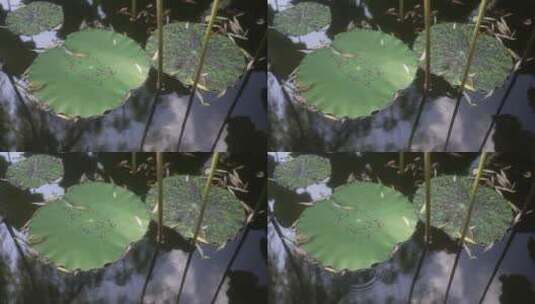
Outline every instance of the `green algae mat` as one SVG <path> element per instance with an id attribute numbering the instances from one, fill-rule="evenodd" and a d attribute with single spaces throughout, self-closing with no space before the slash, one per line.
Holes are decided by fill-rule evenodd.
<path id="1" fill-rule="evenodd" d="M 30 67 L 27 73 L 30 84 L 30 89 L 38 98 L 39 102 L 44 104 L 56 112 L 71 117 L 85 117 L 97 116 L 122 104 L 130 91 L 142 85 L 147 77 L 150 66 L 149 59 L 145 54 L 142 48 L 133 40 L 121 34 L 112 31 L 96 29 L 88 29 L 68 35 L 62 47 L 50 49 L 39 55 Z"/>
<path id="2" fill-rule="evenodd" d="M 431 51 L 431 70 L 433 74 L 444 77 L 450 84 L 460 86 L 462 79 L 467 62 L 469 51 L 469 46 L 473 35 L 474 25 L 470 24 L 440 23 L 431 27 L 432 34 Z M 513 61 L 506 48 L 501 44 L 499 40 L 489 35 L 482 33 L 478 39 L 474 58 L 470 68 L 469 78 L 467 84 L 469 88 L 486 92 L 490 91 L 497 87 L 501 86 L 512 69 L 513 65 Z M 422 55 L 425 51 L 425 33 L 421 33 L 417 38 L 414 45 L 415 51 Z M 426 64 L 422 61 L 422 65 Z"/>
<path id="3" fill-rule="evenodd" d="M 6 20 L 6 24 L 9 30 L 16 34 L 31 36 L 38 34 L 44 31 L 50 30 L 62 24 L 63 22 L 63 12 L 61 6 L 48 2 L 38 1 L 30 3 L 27 5 L 12 12 L 8 13 Z"/>
<path id="4" fill-rule="evenodd" d="M 284 163 L 279 164 L 275 169 L 273 175 L 274 180 L 280 185 L 290 190 L 294 190 L 314 184 L 322 181 L 329 177 L 331 173 L 331 168 L 329 160 L 320 156 L 310 155 L 301 155 Z"/>
<path id="5" fill-rule="evenodd" d="M 469 205 L 469 195 L 473 180 L 464 176 L 445 175 L 436 177 L 431 180 L 432 197 L 431 206 L 431 225 L 440 228 L 452 238 L 460 238 Z M 481 186 L 477 193 L 474 207 L 467 237 L 470 240 L 478 244 L 487 245 L 496 240 L 501 239 L 504 234 L 512 222 L 512 210 L 508 202 L 498 193 L 494 190 L 485 186 Z M 419 209 L 419 217 L 425 223 L 425 190 L 423 186 L 417 190 L 414 200 Z"/>
<path id="6" fill-rule="evenodd" d="M 274 16 L 273 25 L 275 29 L 284 34 L 292 36 L 300 36 L 323 29 L 331 23 L 331 14 L 328 6 L 313 2 L 301 2 L 292 7 L 278 13 Z"/>
<path id="7" fill-rule="evenodd" d="M 63 177 L 63 165 L 61 159 L 52 156 L 39 154 L 31 156 L 8 167 L 6 175 L 7 181 L 16 186 L 23 189 L 33 188 L 37 188 L 46 184 L 48 184 L 58 180 Z"/>
<path id="8" fill-rule="evenodd" d="M 207 179 L 196 176 L 190 176 L 176 175 L 164 178 L 163 182 L 164 196 L 164 205 L 163 212 L 165 225 L 174 229 L 185 237 L 192 238 L 201 207 L 202 203 L 202 193 Z M 208 200 L 200 236 L 205 241 L 216 246 L 221 246 L 225 244 L 227 240 L 232 239 L 243 226 L 245 222 L 245 213 L 238 200 L 228 190 L 215 186 L 211 186 L 208 196 Z M 156 214 L 157 196 L 157 184 L 147 193 L 146 203 L 150 205 L 154 218 L 158 215 Z"/>
<path id="9" fill-rule="evenodd" d="M 165 73 L 173 76 L 186 85 L 192 85 L 199 62 L 202 48 L 202 41 L 206 27 L 204 24 L 181 22 L 175 22 L 164 25 L 163 30 L 164 35 L 163 38 L 164 44 L 163 69 Z M 202 75 L 199 84 L 199 88 L 210 91 L 219 92 L 223 91 L 228 87 L 234 84 L 244 71 L 246 67 L 246 63 L 245 58 L 240 48 L 229 38 L 223 35 L 214 33 L 211 37 L 209 43 Z M 157 67 L 157 55 L 158 43 L 157 34 L 155 31 L 148 39 L 146 47 L 146 51 L 151 58 L 153 67 Z"/>
<path id="10" fill-rule="evenodd" d="M 336 36 L 331 46 L 313 52 L 305 57 L 297 69 L 296 78 L 296 88 L 304 103 L 319 111 L 337 118 L 356 118 L 370 115 L 373 112 L 384 108 L 393 101 L 396 92 L 409 86 L 415 77 L 418 65 L 416 54 L 409 49 L 401 40 L 382 32 L 356 29 Z"/>
<path id="11" fill-rule="evenodd" d="M 351 271 L 368 268 L 374 264 L 387 260 L 397 244 L 408 240 L 415 230 L 417 220 L 416 209 L 405 196 L 394 190 L 379 184 L 364 182 L 358 182 L 341 186 L 335 189 L 334 194 L 328 199 L 318 202 L 304 211 L 296 226 L 298 243 L 303 248 L 305 252 L 324 266 L 338 271 L 347 269 Z"/>
<path id="12" fill-rule="evenodd" d="M 122 257 L 130 244 L 141 239 L 146 233 L 150 219 L 150 215 L 145 205 L 135 194 L 125 189 L 109 184 L 97 182 L 92 182 L 74 186 L 67 192 L 63 198 L 50 202 L 37 210 L 30 221 L 29 228 L 29 243 L 38 252 L 56 265 L 68 271 L 80 270 L 85 271 L 101 267 Z"/>

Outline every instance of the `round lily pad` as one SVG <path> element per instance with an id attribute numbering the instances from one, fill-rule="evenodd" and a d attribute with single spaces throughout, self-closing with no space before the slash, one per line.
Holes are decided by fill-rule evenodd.
<path id="1" fill-rule="evenodd" d="M 474 25 L 470 24 L 442 23 L 431 27 L 432 34 L 431 51 L 431 70 L 433 74 L 442 76 L 453 85 L 460 86 L 468 59 L 470 42 L 473 35 Z M 490 91 L 495 88 L 502 85 L 512 68 L 512 59 L 507 50 L 497 39 L 489 35 L 483 33 L 478 37 L 474 58 L 470 67 L 469 78 L 467 82 L 468 87 L 482 91 Z M 425 51 L 425 33 L 421 33 L 417 38 L 414 45 L 415 51 L 422 55 Z M 422 60 L 422 65 L 425 64 Z"/>
<path id="2" fill-rule="evenodd" d="M 180 22 L 177 22 L 168 24 L 163 27 L 163 40 L 164 44 L 163 67 L 163 71 L 167 74 L 174 76 L 183 83 L 189 85 L 193 85 L 195 74 L 198 67 L 202 48 L 202 42 L 206 27 L 204 24 Z M 239 47 L 229 38 L 220 34 L 214 33 L 210 38 L 201 78 L 199 82 L 199 88 L 217 92 L 222 91 L 233 84 L 238 79 L 245 69 L 245 59 Z M 157 55 L 158 45 L 157 32 L 154 32 L 147 41 L 146 50 L 152 60 L 153 67 L 157 67 Z"/>
<path id="3" fill-rule="evenodd" d="M 375 111 L 383 108 L 392 101 L 396 92 L 407 87 L 414 79 L 417 69 L 417 57 L 401 40 L 382 32 L 359 29 L 337 35 L 331 47 L 320 49 L 306 56 L 298 67 L 296 78 L 296 85 L 297 91 L 303 98 L 305 103 L 322 112 L 340 118 L 344 117 L 353 118 L 369 115 Z"/>
<path id="4" fill-rule="evenodd" d="M 29 241 L 31 246 L 56 265 L 71 271 L 79 269 L 85 271 L 101 267 L 120 258 L 125 252 L 131 243 L 141 239 L 146 233 L 150 219 L 150 215 L 145 205 L 134 193 L 115 185 L 96 182 L 92 182 L 74 186 L 67 192 L 63 198 L 49 203 L 38 209 L 32 218 L 29 225 Z"/>
<path id="5" fill-rule="evenodd" d="M 469 205 L 469 195 L 473 180 L 468 177 L 445 175 L 436 177 L 431 180 L 432 197 L 431 204 L 431 224 L 436 227 L 440 228 L 452 238 L 460 238 Z M 476 195 L 475 203 L 467 235 L 468 239 L 478 244 L 487 245 L 501 238 L 510 225 L 512 220 L 512 210 L 507 201 L 501 195 L 491 188 L 481 186 Z M 423 186 L 417 190 L 414 200 L 420 210 L 419 215 L 420 219 L 425 223 L 425 190 Z"/>
<path id="6" fill-rule="evenodd" d="M 286 162 L 279 164 L 275 169 L 273 175 L 275 181 L 280 185 L 288 189 L 293 190 L 311 185 L 324 180 L 330 176 L 331 172 L 331 168 L 329 160 L 320 156 L 310 155 L 301 155 Z"/>
<path id="7" fill-rule="evenodd" d="M 296 226 L 299 244 L 311 256 L 320 262 L 324 267 L 328 267 L 337 271 L 346 269 L 351 271 L 368 268 L 374 264 L 388 259 L 396 244 L 403 242 L 410 238 L 415 230 L 417 219 L 416 210 L 406 197 L 394 190 L 379 184 L 364 182 L 357 182 L 340 186 L 329 199 L 318 202 L 304 211 Z"/>
<path id="8" fill-rule="evenodd" d="M 296 5 L 280 12 L 274 16 L 273 24 L 275 29 L 284 34 L 292 36 L 299 36 L 323 29 L 331 23 L 331 14 L 328 6 L 313 2 L 301 2 Z"/>
<path id="9" fill-rule="evenodd" d="M 61 6 L 48 2 L 38 1 L 34 1 L 23 7 L 9 13 L 8 14 L 6 20 L 6 24 L 9 30 L 16 34 L 31 36 L 38 34 L 44 31 L 50 30 L 63 23 L 63 12 Z"/>
<path id="10" fill-rule="evenodd" d="M 164 178 L 163 182 L 164 196 L 163 209 L 164 221 L 164 225 L 174 229 L 179 233 L 189 238 L 193 237 L 195 228 L 199 215 L 202 203 L 202 193 L 206 182 L 205 178 L 194 176 L 185 176 L 177 175 Z M 221 246 L 228 240 L 234 237 L 244 224 L 244 212 L 239 202 L 232 193 L 224 189 L 212 185 L 209 192 L 207 205 L 200 235 L 200 237 L 209 243 L 217 246 Z M 151 207 L 155 219 L 157 216 L 156 212 L 157 198 L 157 185 L 149 190 L 146 201 Z"/>
<path id="11" fill-rule="evenodd" d="M 6 179 L 12 184 L 24 189 L 33 188 L 37 188 L 46 184 L 49 184 L 63 177 L 63 165 L 61 159 L 47 155 L 33 155 L 8 167 L 6 175 Z"/>
<path id="12" fill-rule="evenodd" d="M 48 105 L 56 112 L 71 116 L 89 117 L 99 115 L 122 104 L 130 90 L 141 86 L 147 77 L 150 65 L 149 60 L 140 46 L 133 40 L 124 35 L 112 31 L 96 29 L 89 29 L 68 35 L 63 47 L 50 49 L 39 55 L 30 67 L 28 73 L 28 77 L 30 81 L 30 90 L 34 92 L 40 102 Z"/>

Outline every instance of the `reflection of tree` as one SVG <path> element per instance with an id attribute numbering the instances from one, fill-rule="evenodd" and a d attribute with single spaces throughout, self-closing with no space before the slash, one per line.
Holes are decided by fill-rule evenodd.
<path id="1" fill-rule="evenodd" d="M 510 275 L 503 275 L 499 278 L 502 283 L 502 293 L 499 298 L 501 304 L 527 304 L 532 303 L 532 300 L 535 299 L 535 291 L 533 290 L 530 282 L 525 276 L 516 274 Z"/>
<path id="2" fill-rule="evenodd" d="M 234 271 L 229 274 L 230 280 L 230 286 L 227 292 L 230 304 L 267 303 L 267 288 L 258 285 L 258 279 L 253 273 L 242 271 Z"/>
<path id="3" fill-rule="evenodd" d="M 528 246 L 528 251 L 529 255 L 533 261 L 534 263 L 535 261 L 535 238 L 531 237 L 530 237 L 528 241 L 527 248 Z"/>

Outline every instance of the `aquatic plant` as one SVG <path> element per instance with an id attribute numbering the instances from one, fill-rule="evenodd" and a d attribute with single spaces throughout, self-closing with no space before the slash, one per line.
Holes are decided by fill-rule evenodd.
<path id="1" fill-rule="evenodd" d="M 63 176 L 63 165 L 61 159 L 52 156 L 37 154 L 38 155 L 33 155 L 8 167 L 6 174 L 7 181 L 16 186 L 23 189 L 33 188 L 37 188 L 46 184 L 48 184 L 58 180 Z"/>
<path id="2" fill-rule="evenodd" d="M 392 189 L 379 184 L 364 182 L 358 182 L 341 186 L 335 189 L 334 194 L 328 199 L 317 203 L 304 211 L 296 226 L 298 237 L 298 245 L 302 246 L 305 252 L 317 260 L 325 267 L 332 268 L 337 271 L 345 269 L 356 270 L 370 267 L 374 264 L 388 259 L 396 244 L 406 241 L 414 232 L 417 220 L 416 210 L 409 200 L 400 193 Z"/>
<path id="3" fill-rule="evenodd" d="M 313 2 L 301 2 L 293 6 L 276 14 L 273 20 L 273 25 L 275 29 L 284 34 L 292 36 L 299 36 L 323 29 L 331 23 L 331 16 L 329 7 L 319 3 Z"/>
<path id="4" fill-rule="evenodd" d="M 180 81 L 187 85 L 193 85 L 195 81 L 196 70 L 199 66 L 199 62 L 202 54 L 202 43 L 204 31 L 207 26 L 202 24 L 181 22 L 173 22 L 163 26 L 163 51 L 166 55 L 163 59 L 163 71 L 167 74 L 174 76 Z M 233 84 L 239 77 L 245 69 L 246 64 L 245 59 L 239 47 L 230 39 L 220 34 L 216 34 L 211 37 L 206 53 L 204 69 L 199 79 L 199 88 L 206 90 L 218 92 L 222 91 Z M 156 68 L 157 50 L 158 42 L 157 33 L 153 33 L 149 38 L 146 47 L 146 51 L 152 59 L 152 63 Z"/>
<path id="5" fill-rule="evenodd" d="M 512 58 L 508 53 L 506 48 L 495 38 L 485 34 L 479 36 L 470 67 L 469 74 L 466 71 L 467 63 L 469 58 L 471 41 L 475 26 L 471 24 L 441 23 L 432 26 L 433 36 L 433 40 L 431 44 L 431 51 L 433 54 L 431 70 L 433 74 L 442 76 L 453 85 L 458 86 L 463 82 L 463 74 L 467 73 L 466 87 L 481 91 L 488 92 L 499 86 L 501 86 L 512 68 Z M 414 49 L 420 54 L 425 53 L 425 34 L 421 34 L 417 38 L 414 45 Z"/>
<path id="6" fill-rule="evenodd" d="M 44 31 L 50 30 L 62 24 L 63 22 L 63 12 L 61 6 L 48 2 L 40 1 L 35 1 L 7 14 L 6 23 L 9 30 L 16 34 L 31 36 L 38 34 Z"/>
<path id="7" fill-rule="evenodd" d="M 139 198 L 133 193 L 115 185 L 98 182 L 91 182 L 74 186 L 67 192 L 63 198 L 48 203 L 36 211 L 29 223 L 29 244 L 43 256 L 62 269 L 72 271 L 79 269 L 85 271 L 101 267 L 106 264 L 115 261 L 123 255 L 130 244 L 142 238 L 147 230 L 150 219 L 149 213 Z"/>
<path id="8" fill-rule="evenodd" d="M 322 181 L 329 177 L 331 173 L 331 168 L 329 160 L 323 157 L 312 155 L 301 155 L 284 163 L 279 164 L 275 169 L 273 175 L 274 180 L 280 185 L 288 189 L 293 190 L 311 185 Z"/>
<path id="9" fill-rule="evenodd" d="M 445 232 L 452 238 L 460 238 L 464 219 L 469 207 L 470 193 L 472 182 L 470 178 L 463 176 L 442 175 L 431 179 L 431 186 L 433 189 L 433 211 L 431 214 L 431 221 L 433 226 L 441 228 Z M 468 232 L 467 238 L 478 244 L 487 245 L 501 238 L 511 223 L 512 217 L 512 210 L 507 201 L 503 198 L 495 191 L 487 187 L 481 187 L 476 196 L 470 228 Z M 425 199 L 424 188 L 419 188 L 415 195 L 414 201 L 422 211 Z M 425 224 L 426 220 L 423 211 L 419 213 L 421 219 Z"/>
<path id="10" fill-rule="evenodd" d="M 383 108 L 392 101 L 396 92 L 408 86 L 414 78 L 417 70 L 417 59 L 415 54 L 400 40 L 390 35 L 375 31 L 357 29 L 337 35 L 331 47 L 320 49 L 306 56 L 298 67 L 296 75 L 296 85 L 297 91 L 303 98 L 304 103 L 326 114 L 333 115 L 337 118 L 355 118 L 369 115 L 373 112 Z"/>
<path id="11" fill-rule="evenodd" d="M 179 233 L 189 238 L 193 238 L 194 232 L 195 222 L 199 215 L 202 205 L 202 191 L 207 179 L 196 176 L 188 176 L 176 175 L 167 177 L 163 179 L 163 195 L 164 199 L 163 204 L 163 221 L 165 225 L 176 230 Z M 216 246 L 220 246 L 233 237 L 243 225 L 245 219 L 243 210 L 238 200 L 227 190 L 217 187 L 213 187 L 207 197 L 208 202 L 206 213 L 206 217 L 200 235 L 203 240 Z M 154 187 L 149 190 L 146 200 L 152 210 L 155 210 L 157 199 L 157 188 Z"/>
<path id="12" fill-rule="evenodd" d="M 27 72 L 30 83 L 30 89 L 38 98 L 40 103 L 47 105 L 57 113 L 61 113 L 72 117 L 76 116 L 85 117 L 99 115 L 118 106 L 123 103 L 129 91 L 141 85 L 147 77 L 150 64 L 142 48 L 133 40 L 121 34 L 111 31 L 96 29 L 88 29 L 68 35 L 62 47 L 50 49 L 38 56 Z"/>

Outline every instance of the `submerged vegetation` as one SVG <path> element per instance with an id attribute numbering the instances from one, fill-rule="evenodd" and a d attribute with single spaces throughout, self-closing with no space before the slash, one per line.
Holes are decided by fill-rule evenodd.
<path id="1" fill-rule="evenodd" d="M 28 36 L 32 36 L 40 33 L 44 31 L 50 30 L 62 24 L 64 18 L 61 6 L 49 2 L 39 1 L 34 1 L 8 14 L 6 21 L 7 28 L 14 33 Z"/>
<path id="2" fill-rule="evenodd" d="M 301 155 L 275 168 L 274 174 L 274 179 L 278 184 L 291 190 L 295 190 L 301 188 L 326 180 L 330 176 L 331 172 L 329 160 L 320 156 L 310 155 Z"/>
<path id="3" fill-rule="evenodd" d="M 8 168 L 6 175 L 6 180 L 16 186 L 24 189 L 41 187 L 40 186 L 51 183 L 60 179 L 63 175 L 63 165 L 61 159 L 47 155 L 35 155 L 18 162 Z"/>

